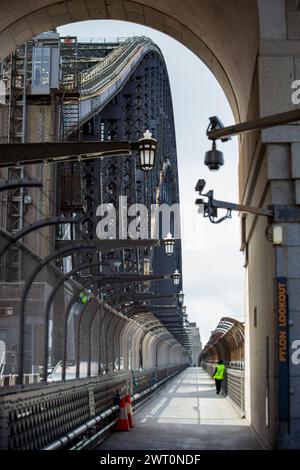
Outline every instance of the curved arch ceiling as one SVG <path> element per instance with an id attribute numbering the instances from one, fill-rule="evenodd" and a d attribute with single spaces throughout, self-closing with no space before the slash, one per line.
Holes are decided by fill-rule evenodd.
<path id="1" fill-rule="evenodd" d="M 257 55 L 259 31 L 257 5 L 256 0 L 138 0 L 15 0 L 0 0 L 1 15 L 0 20 L 0 57 L 4 58 L 18 46 L 35 35 L 61 25 L 80 21 L 96 19 L 109 19 L 135 22 L 161 31 L 176 39 L 197 54 L 214 74 L 222 86 L 234 113 L 236 121 L 246 117 Z"/>

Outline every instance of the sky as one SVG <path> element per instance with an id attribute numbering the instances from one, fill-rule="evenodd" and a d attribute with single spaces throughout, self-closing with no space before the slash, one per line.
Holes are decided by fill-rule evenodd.
<path id="1" fill-rule="evenodd" d="M 214 189 L 214 198 L 232 202 L 238 202 L 238 150 L 236 137 L 229 142 L 218 144 L 218 148 L 224 152 L 225 164 L 218 172 L 210 172 L 204 164 L 204 154 L 212 147 L 206 136 L 209 116 L 217 115 L 226 126 L 234 123 L 233 115 L 223 91 L 214 76 L 195 54 L 174 39 L 151 28 L 127 22 L 104 20 L 75 23 L 58 28 L 60 35 L 77 35 L 79 39 L 100 38 L 111 38 L 143 35 L 149 37 L 160 47 L 165 59 L 169 75 L 173 104 L 176 134 L 182 223 L 183 288 L 189 321 L 197 323 L 204 346 L 221 318 L 227 315 L 243 322 L 244 316 L 244 279 L 243 256 L 240 250 L 240 225 L 238 213 L 233 213 L 232 218 L 218 225 L 211 224 L 209 220 L 197 212 L 195 186 L 199 178 L 206 180 L 206 190 Z"/>

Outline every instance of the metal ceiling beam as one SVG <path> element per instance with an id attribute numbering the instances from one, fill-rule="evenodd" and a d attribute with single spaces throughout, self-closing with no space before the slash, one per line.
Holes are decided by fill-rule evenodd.
<path id="1" fill-rule="evenodd" d="M 4 167 L 17 165 L 24 165 L 38 163 L 58 161 L 71 161 L 92 159 L 102 157 L 100 158 L 115 156 L 129 156 L 133 150 L 138 150 L 138 143 L 110 141 L 107 142 L 83 141 L 81 142 L 56 142 L 36 143 L 0 144 L 0 167 Z"/>
<path id="2" fill-rule="evenodd" d="M 42 187 L 43 183 L 33 178 L 23 178 L 19 179 L 16 179 L 6 180 L 0 184 L 0 191 L 6 191 L 6 190 L 19 188 L 26 187 Z"/>
<path id="3" fill-rule="evenodd" d="M 102 251 L 110 251 L 114 249 L 122 249 L 143 247 L 160 246 L 160 240 L 150 239 L 127 240 L 113 239 L 114 240 L 108 239 L 104 240 L 100 239 L 89 239 L 83 241 L 87 245 L 91 244 L 97 248 Z M 66 248 L 72 249 L 83 243 L 79 238 L 78 240 L 57 240 L 56 243 L 57 249 Z"/>

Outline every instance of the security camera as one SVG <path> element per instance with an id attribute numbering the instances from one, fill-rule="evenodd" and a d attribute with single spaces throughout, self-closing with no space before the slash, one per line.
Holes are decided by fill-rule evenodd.
<path id="1" fill-rule="evenodd" d="M 219 129 L 224 127 L 223 123 L 222 122 L 218 116 L 211 116 L 213 117 L 209 117 L 209 122 L 210 120 L 211 126 L 215 129 Z"/>
<path id="2" fill-rule="evenodd" d="M 195 204 L 196 205 L 200 205 L 204 204 L 204 200 L 202 199 L 196 199 Z"/>
<path id="3" fill-rule="evenodd" d="M 206 184 L 206 181 L 203 179 L 199 179 L 196 185 L 195 190 L 195 191 L 199 192 L 199 194 L 200 196 Z"/>
<path id="4" fill-rule="evenodd" d="M 204 203 L 204 200 L 202 199 L 196 199 L 195 204 L 196 205 L 198 206 L 198 213 L 202 215 L 206 214 L 205 213 L 205 205 L 206 205 L 208 204 Z"/>
<path id="5" fill-rule="evenodd" d="M 213 141 L 212 150 L 207 151 L 205 155 L 205 159 L 204 162 L 207 167 L 212 171 L 217 171 L 224 163 L 224 159 L 223 154 L 221 151 L 217 150 L 215 141 Z"/>
<path id="6" fill-rule="evenodd" d="M 213 116 L 209 118 L 210 123 L 207 130 L 207 134 L 210 131 L 225 128 L 222 122 L 218 116 Z M 221 140 L 222 142 L 226 142 L 232 139 L 230 138 L 232 137 L 225 137 L 221 138 Z"/>

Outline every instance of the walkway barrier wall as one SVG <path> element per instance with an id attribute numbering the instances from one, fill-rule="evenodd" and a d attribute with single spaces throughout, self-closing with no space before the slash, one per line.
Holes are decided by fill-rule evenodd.
<path id="1" fill-rule="evenodd" d="M 112 407 L 88 422 L 83 426 L 58 441 L 51 444 L 42 450 L 53 450 L 60 449 L 68 445 L 69 450 L 80 450 L 97 448 L 97 447 L 107 436 L 117 422 L 116 407 Z M 178 374 L 185 368 L 189 366 L 189 364 L 185 364 L 168 368 L 163 371 L 169 374 L 164 378 L 148 388 L 139 393 L 135 393 L 132 398 L 132 403 L 134 412 L 144 405 L 144 403 L 152 397 L 154 393 L 158 392 L 161 388 L 165 386 L 168 381 Z M 111 421 L 104 427 L 100 425 L 100 431 L 97 427 L 97 425 L 109 416 Z M 77 443 L 70 448 L 70 443 L 79 438 L 80 436 L 81 438 Z M 88 432 L 90 428 L 94 428 L 92 434 Z M 152 373 L 146 375 L 152 376 Z"/>
<path id="2" fill-rule="evenodd" d="M 131 371 L 121 371 L 93 378 L 46 384 L 33 384 L 25 388 L 20 385 L 10 389 L 0 390 L 0 449 L 17 450 L 34 450 L 41 449 L 77 429 L 98 416 L 102 415 L 103 419 L 98 418 L 103 428 L 110 424 L 118 408 L 114 406 L 114 412 L 106 413 L 112 407 L 114 394 L 118 391 L 121 395 L 133 388 Z M 154 386 L 153 377 L 158 381 L 158 377 L 168 378 L 186 368 L 186 364 L 141 371 L 137 371 L 138 379 L 135 393 L 139 394 L 144 391 L 147 383 Z"/>
<path id="3" fill-rule="evenodd" d="M 169 340 L 174 338 L 167 328 L 160 333 L 155 335 L 148 329 L 144 319 L 140 316 L 131 318 L 95 297 L 85 305 L 79 303 L 75 293 L 82 290 L 84 286 L 72 278 L 62 284 L 51 312 L 51 304 L 45 319 L 47 304 L 54 287 L 63 282 L 65 275 L 54 263 L 48 263 L 45 275 L 51 283 L 39 281 L 33 282 L 30 287 L 26 284 L 27 299 L 23 305 L 25 286 L 24 282 L 0 282 L 0 308 L 9 302 L 14 313 L 1 318 L 1 328 L 11 332 L 11 340 L 17 348 L 13 351 L 14 359 L 5 352 L 5 363 L 0 359 L 0 389 L 14 386 L 22 380 L 16 375 L 21 368 L 23 372 L 22 383 L 27 386 L 39 381 L 44 376 L 42 381 L 59 380 L 63 377 L 63 369 L 65 369 L 65 378 L 69 379 L 86 377 L 109 373 L 116 369 L 121 371 L 129 367 L 137 369 L 140 363 L 138 351 L 139 344 L 132 343 L 130 347 L 124 331 L 137 331 L 133 340 L 140 343 L 142 331 L 146 333 L 146 338 L 155 336 L 158 343 L 167 344 Z M 35 254 L 29 246 L 18 242 L 23 254 L 35 271 L 41 267 L 44 258 Z M 11 236 L 1 228 L 0 233 L 0 242 L 10 242 Z M 179 345 L 182 363 L 186 362 L 187 352 Z M 60 362 L 60 375 L 54 370 L 50 374 L 50 366 L 55 368 Z M 175 364 L 179 362 L 175 354 L 167 361 Z M 163 359 L 158 358 L 158 366 L 164 365 Z M 18 353 L 21 351 L 20 336 L 23 343 L 23 354 Z M 22 310 L 23 321 L 19 321 L 18 316 Z M 154 355 L 149 365 L 155 365 Z M 63 316 L 60 310 L 64 305 L 65 310 Z M 25 325 L 33 325 L 29 330 Z M 114 346 L 109 348 L 110 341 Z M 48 337 L 48 344 L 44 341 Z M 28 342 L 31 346 L 25 347 Z M 91 323 L 85 319 L 91 319 Z"/>
<path id="4" fill-rule="evenodd" d="M 224 395 L 228 396 L 241 411 L 245 412 L 245 380 L 244 367 L 242 363 L 233 364 L 233 368 L 230 364 L 225 363 L 226 367 L 224 379 L 222 383 L 222 391 Z M 206 372 L 212 377 L 217 363 L 209 363 L 203 362 L 201 365 Z"/>
<path id="5" fill-rule="evenodd" d="M 199 358 L 199 363 L 205 362 L 212 363 L 216 362 L 220 359 L 224 360 L 227 364 L 231 364 L 233 368 L 240 368 L 244 363 L 244 343 L 245 341 L 244 324 L 230 317 L 222 317 L 216 329 L 212 333 L 209 340 L 201 352 Z"/>
<path id="6" fill-rule="evenodd" d="M 178 371 L 178 366 L 171 366 L 169 367 L 162 367 L 147 369 L 147 375 L 142 371 L 138 370 L 133 373 L 133 389 L 134 393 L 139 393 L 147 389 L 157 383 L 168 377 Z M 185 368 L 185 365 L 182 366 Z"/>
<path id="7" fill-rule="evenodd" d="M 244 324 L 232 318 L 227 317 L 223 317 L 220 321 L 216 329 L 213 331 L 209 340 L 200 354 L 199 359 L 199 363 L 211 377 L 219 360 L 222 359 L 226 366 L 225 376 L 222 385 L 222 391 L 243 413 L 245 410 L 245 385 L 244 362 Z"/>

